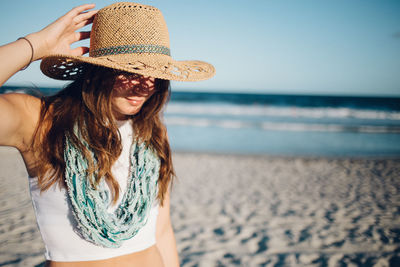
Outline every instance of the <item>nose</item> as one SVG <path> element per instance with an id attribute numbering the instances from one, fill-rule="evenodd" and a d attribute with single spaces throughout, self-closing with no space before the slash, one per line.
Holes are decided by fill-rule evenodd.
<path id="1" fill-rule="evenodd" d="M 154 78 L 149 77 L 145 76 L 140 76 L 140 77 L 136 79 L 136 83 L 132 86 L 133 91 L 137 93 L 145 96 L 149 94 L 153 91 L 155 86 L 154 83 Z"/>

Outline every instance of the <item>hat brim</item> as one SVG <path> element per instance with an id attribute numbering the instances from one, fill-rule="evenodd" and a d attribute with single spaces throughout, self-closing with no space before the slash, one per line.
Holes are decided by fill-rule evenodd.
<path id="1" fill-rule="evenodd" d="M 62 55 L 62 54 L 48 56 L 42 59 L 40 67 L 42 72 L 48 77 L 60 80 L 75 80 L 81 75 L 85 64 L 91 64 L 142 75 L 162 79 L 178 81 L 199 81 L 211 78 L 215 73 L 215 68 L 210 64 L 206 62 L 194 60 L 176 61 L 169 56 L 165 55 L 157 54 L 141 53 L 143 54 L 127 54 L 111 55 L 99 57 L 77 56 Z"/>

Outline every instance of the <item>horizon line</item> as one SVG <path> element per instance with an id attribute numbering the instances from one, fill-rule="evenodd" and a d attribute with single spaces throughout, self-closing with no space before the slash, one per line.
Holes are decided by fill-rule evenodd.
<path id="1" fill-rule="evenodd" d="M 209 89 L 201 88 L 203 89 L 187 88 L 176 88 L 171 91 L 173 92 L 186 93 L 204 93 L 227 94 L 239 94 L 262 95 L 281 95 L 304 96 L 322 96 L 347 97 L 364 97 L 387 98 L 400 98 L 400 94 L 383 94 L 378 95 L 374 94 L 346 94 L 315 92 L 296 92 L 290 93 L 289 90 L 281 90 L 281 92 L 277 92 L 275 89 L 274 92 L 262 92 L 261 89 L 257 90 L 253 89 L 229 89 Z M 53 89 L 62 89 L 62 86 L 36 86 L 29 87 L 25 85 L 2 85 L 0 88 L 16 88 L 36 90 L 40 90 L 40 88 Z M 270 89 L 263 89 L 266 90 L 272 90 Z"/>

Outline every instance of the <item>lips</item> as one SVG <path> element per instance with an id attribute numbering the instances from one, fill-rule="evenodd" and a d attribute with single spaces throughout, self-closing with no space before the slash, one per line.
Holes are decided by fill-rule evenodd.
<path id="1" fill-rule="evenodd" d="M 131 104 L 134 105 L 138 105 L 142 104 L 143 100 L 142 98 L 138 98 L 126 97 L 127 101 Z"/>

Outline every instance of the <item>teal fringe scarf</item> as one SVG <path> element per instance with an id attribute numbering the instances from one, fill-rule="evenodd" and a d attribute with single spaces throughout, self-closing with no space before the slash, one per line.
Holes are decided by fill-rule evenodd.
<path id="1" fill-rule="evenodd" d="M 121 246 L 123 241 L 132 238 L 146 224 L 149 213 L 158 192 L 158 182 L 160 163 L 159 157 L 155 151 L 144 143 L 133 142 L 131 146 L 130 157 L 130 175 L 128 179 L 127 189 L 117 209 L 112 214 L 107 211 L 111 201 L 110 192 L 103 177 L 96 191 L 88 180 L 94 177 L 87 177 L 88 162 L 67 137 L 64 152 L 64 158 L 66 165 L 65 178 L 68 190 L 68 197 L 72 208 L 72 212 L 77 223 L 77 227 L 75 230 L 79 235 L 88 241 L 102 247 L 117 248 Z M 93 159 L 95 157 L 91 151 Z M 86 146 L 88 148 L 87 144 L 83 142 Z"/>

